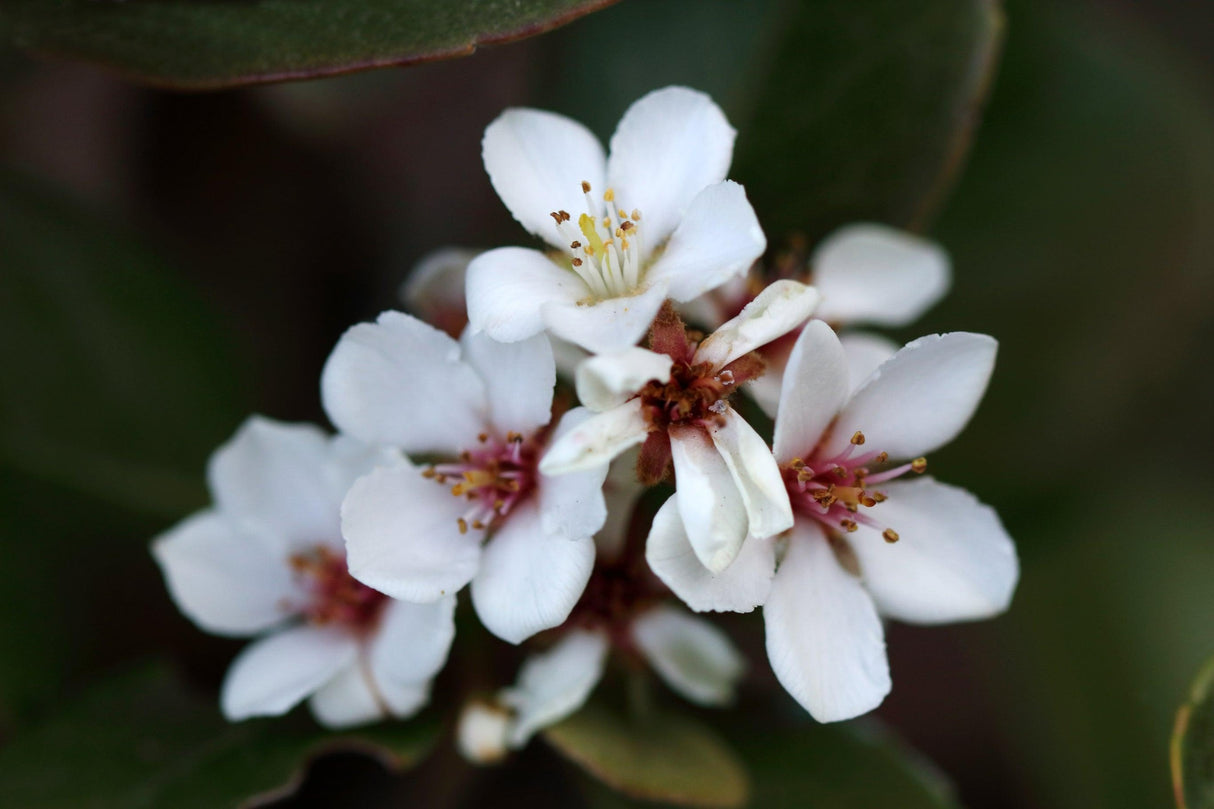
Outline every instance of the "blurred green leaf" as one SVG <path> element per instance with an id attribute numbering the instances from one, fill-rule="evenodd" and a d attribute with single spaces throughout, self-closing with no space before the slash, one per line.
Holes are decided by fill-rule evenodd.
<path id="1" fill-rule="evenodd" d="M 25 718 L 86 660 L 110 662 L 123 653 L 145 649 L 173 618 L 145 546 L 152 533 L 206 500 L 202 476 L 207 456 L 232 430 L 243 413 L 239 383 L 243 375 L 209 309 L 149 250 L 118 227 L 18 175 L 0 172 L 0 407 L 0 542 L 11 577 L 0 593 L 0 726 Z"/>
<path id="2" fill-rule="evenodd" d="M 740 131 L 732 176 L 744 184 L 770 237 L 778 238 L 794 230 L 817 238 L 840 224 L 857 220 L 878 220 L 901 226 L 920 227 L 942 201 L 967 152 L 995 66 L 1002 27 L 1000 8 L 996 0 L 932 0 L 910 3 L 899 0 L 786 0 L 750 78 L 749 107 L 735 121 Z"/>
<path id="3" fill-rule="evenodd" d="M 543 732 L 545 739 L 563 754 L 609 785 L 633 797 L 695 807 L 737 807 L 745 805 L 749 787 L 746 771 L 729 747 L 710 730 L 692 719 L 670 713 L 649 713 L 641 716 L 612 711 L 600 701 L 591 701 L 583 710 Z"/>
<path id="4" fill-rule="evenodd" d="M 438 725 L 424 719 L 393 723 L 342 733 L 325 733 L 309 723 L 269 720 L 229 724 L 221 718 L 217 703 L 194 696 L 162 665 L 146 665 L 96 685 L 79 699 L 66 704 L 56 716 L 0 750 L 0 805 L 30 809 L 139 809 L 146 806 L 179 809 L 255 806 L 290 793 L 299 785 L 307 760 L 328 751 L 347 749 L 366 751 L 396 770 L 414 766 L 427 754 L 438 734 Z"/>
<path id="5" fill-rule="evenodd" d="M 1179 709 L 1171 744 L 1171 761 L 1176 802 L 1180 809 L 1211 809 L 1214 805 L 1214 658 L 1205 665 L 1193 684 L 1188 702 Z"/>
<path id="6" fill-rule="evenodd" d="M 17 47 L 99 63 L 146 83 L 183 88 L 209 88 L 319 76 L 469 55 L 480 45 L 499 43 L 541 33 L 616 0 L 340 0 L 170 0 L 121 2 L 89 0 L 8 0 L 0 10 L 0 31 Z"/>
<path id="7" fill-rule="evenodd" d="M 950 785 L 928 761 L 893 737 L 878 724 L 872 723 L 837 725 L 808 724 L 797 728 L 773 729 L 769 732 L 749 734 L 743 747 L 755 786 L 752 806 L 764 809 L 799 809 L 803 807 L 828 807 L 832 809 L 871 809 L 875 807 L 896 807 L 900 809 L 941 809 L 958 806 Z"/>
<path id="8" fill-rule="evenodd" d="M 842 0 L 647 0 L 611 8 L 548 39 L 556 68 L 543 73 L 540 103 L 583 121 L 606 138 L 628 104 L 648 91 L 669 84 L 686 84 L 710 93 L 724 108 L 739 133 L 731 177 L 744 183 L 772 242 L 795 230 L 817 238 L 839 224 L 860 219 L 875 219 L 905 226 L 921 226 L 941 203 L 965 157 L 997 62 L 1003 22 L 996 0 L 931 0 L 915 3 L 881 0 L 859 3 Z M 623 30 L 628 31 L 627 47 L 600 47 Z"/>
<path id="9" fill-rule="evenodd" d="M 231 431 L 241 414 L 238 367 L 210 311 L 160 260 L 129 235 L 104 220 L 15 175 L 0 173 L 0 360 L 5 373 L 0 384 L 0 465 L 141 511 L 175 516 L 204 502 L 201 469 L 210 450 Z"/>

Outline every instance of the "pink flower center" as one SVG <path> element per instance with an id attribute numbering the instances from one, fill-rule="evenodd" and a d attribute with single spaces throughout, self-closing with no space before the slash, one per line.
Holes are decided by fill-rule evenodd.
<path id="1" fill-rule="evenodd" d="M 480 444 L 475 450 L 462 452 L 457 462 L 436 465 L 425 470 L 423 475 L 445 485 L 450 484 L 450 494 L 468 500 L 468 510 L 457 521 L 462 534 L 470 529 L 487 530 L 533 493 L 537 484 L 537 467 L 542 434 L 533 435 L 529 440 L 512 431 L 502 440 L 485 432 L 477 436 Z"/>
<path id="2" fill-rule="evenodd" d="M 888 453 L 881 451 L 862 452 L 858 449 L 865 443 L 864 433 L 856 431 L 845 450 L 833 456 L 813 454 L 806 460 L 796 457 L 781 469 L 794 511 L 817 520 L 833 530 L 856 531 L 860 524 L 880 531 L 887 542 L 893 543 L 899 540 L 898 533 L 866 512 L 887 499 L 887 495 L 875 487 L 910 472 L 923 473 L 927 466 L 926 458 L 919 458 L 904 465 L 873 472 L 871 466 L 882 466 L 888 462 Z"/>
<path id="3" fill-rule="evenodd" d="M 301 611 L 308 621 L 319 626 L 337 625 L 363 635 L 376 627 L 389 597 L 355 580 L 349 573 L 344 555 L 325 545 L 318 545 L 312 550 L 290 556 L 289 563 L 296 576 L 303 580 L 311 599 Z"/>

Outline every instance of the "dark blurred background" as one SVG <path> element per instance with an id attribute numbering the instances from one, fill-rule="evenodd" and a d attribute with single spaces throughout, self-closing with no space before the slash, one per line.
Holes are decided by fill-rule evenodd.
<path id="1" fill-rule="evenodd" d="M 140 655 L 166 653 L 203 686 L 214 686 L 237 644 L 205 638 L 175 612 L 145 548 L 150 537 L 205 501 L 201 475 L 207 455 L 251 409 L 283 419 L 323 420 L 316 387 L 320 367 L 343 328 L 398 304 L 397 289 L 418 257 L 442 245 L 495 246 L 524 238 L 491 191 L 478 156 L 482 128 L 508 104 L 548 106 L 585 120 L 605 138 L 629 100 L 666 83 L 688 83 L 713 93 L 740 126 L 748 108 L 747 65 L 771 49 L 767 4 L 717 0 L 626 0 L 553 33 L 448 62 L 303 83 L 203 94 L 178 94 L 135 87 L 90 66 L 9 56 L 0 65 L 0 166 L 5 167 L 0 246 L 63 270 L 0 283 L 3 446 L 0 467 L 0 684 L 0 733 L 36 720 L 97 672 Z M 993 333 L 1002 344 L 989 397 L 963 439 L 932 458 L 934 473 L 995 505 L 1018 542 L 1024 572 L 1011 613 L 992 622 L 927 630 L 894 625 L 888 633 L 895 689 L 878 714 L 956 783 L 962 803 L 975 809 L 1167 806 L 1167 741 L 1175 710 L 1202 661 L 1214 654 L 1214 382 L 1209 358 L 1214 346 L 1214 6 L 1173 0 L 1012 0 L 1006 4 L 1003 53 L 971 151 L 951 191 L 917 222 L 954 257 L 955 285 L 947 299 L 900 337 L 953 329 Z M 369 762 L 324 762 L 308 787 L 320 805 L 330 773 L 364 772 L 379 789 L 393 784 Z M 824 219 L 768 233 L 774 244 L 800 229 L 811 241 L 823 237 Z M 71 267 L 99 260 L 105 272 L 77 279 Z M 738 147 L 764 133 L 741 130 Z"/>

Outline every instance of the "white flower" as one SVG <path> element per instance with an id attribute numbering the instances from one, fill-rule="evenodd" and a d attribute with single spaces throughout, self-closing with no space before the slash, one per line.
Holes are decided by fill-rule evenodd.
<path id="1" fill-rule="evenodd" d="M 778 466 L 767 444 L 726 401 L 738 385 L 762 372 L 763 366 L 750 352 L 804 322 L 818 300 L 814 289 L 788 280 L 770 285 L 739 314 L 696 346 L 688 341 L 681 321 L 669 310 L 655 321 L 651 339 L 652 351 L 635 347 L 589 359 L 578 369 L 577 394 L 587 409 L 598 412 L 554 442 L 539 466 L 548 475 L 600 467 L 629 447 L 644 442 L 638 468 L 650 482 L 660 480 L 671 463 L 676 477 L 678 511 L 699 561 L 716 574 L 726 569 L 736 557 L 748 532 L 762 539 L 790 528 L 793 514 Z"/>
<path id="2" fill-rule="evenodd" d="M 745 662 L 726 635 L 714 625 L 669 605 L 658 605 L 639 613 L 625 630 L 633 652 L 640 655 L 670 688 L 692 702 L 709 708 L 731 705 L 737 684 L 745 670 Z M 506 727 L 505 742 L 512 750 L 522 748 L 535 733 L 566 718 L 582 707 L 602 677 L 611 643 L 605 627 L 570 630 L 547 651 L 531 656 L 524 664 L 515 685 L 500 692 L 499 702 L 512 713 Z"/>
<path id="3" fill-rule="evenodd" d="M 765 238 L 741 186 L 724 180 L 731 160 L 735 132 L 719 108 L 704 94 L 679 86 L 650 93 L 632 105 L 619 123 L 606 158 L 598 140 L 582 125 L 553 113 L 530 109 L 508 109 L 486 129 L 483 144 L 484 163 L 494 188 L 514 217 L 529 231 L 562 252 L 551 255 L 537 250 L 512 247 L 488 251 L 468 267 L 467 302 L 471 328 L 506 342 L 527 338 L 546 329 L 597 354 L 633 345 L 643 336 L 666 297 L 685 302 L 746 271 L 765 248 Z"/>
<path id="4" fill-rule="evenodd" d="M 938 245 L 908 233 L 879 224 L 861 223 L 845 226 L 831 233 L 815 248 L 808 262 L 808 277 L 802 278 L 815 286 L 823 297 L 813 316 L 840 330 L 853 389 L 899 349 L 897 345 L 885 337 L 853 328 L 857 326 L 898 327 L 908 325 L 939 300 L 948 290 L 951 276 L 949 257 Z M 711 325 L 729 318 L 756 294 L 747 279 L 735 279 L 688 305 L 689 317 Z M 747 388 L 768 415 L 775 416 L 785 364 L 799 331 L 760 349 L 770 372 L 751 382 Z M 801 266 L 792 268 L 793 277 L 801 275 Z"/>
<path id="5" fill-rule="evenodd" d="M 471 582 L 472 601 L 484 625 L 501 638 L 515 643 L 564 621 L 585 585 L 594 561 L 594 535 L 606 517 L 601 490 L 605 469 L 554 479 L 538 472 L 537 462 L 549 439 L 555 373 L 551 349 L 544 335 L 509 344 L 466 333 L 460 343 L 411 316 L 386 311 L 375 324 L 356 325 L 342 337 L 323 370 L 322 395 L 328 415 L 341 430 L 367 442 L 441 459 L 422 469 L 406 463 L 373 471 L 355 483 L 342 506 L 342 526 L 353 576 L 394 597 L 422 603 L 444 598 Z M 565 418 L 565 429 L 576 427 L 577 418 Z"/>
<path id="6" fill-rule="evenodd" d="M 754 548 L 718 577 L 693 567 L 687 539 L 678 520 L 657 515 L 649 541 L 649 559 L 659 577 L 696 609 L 733 609 L 729 601 L 764 603 L 769 658 L 780 683 L 819 721 L 851 718 L 875 708 L 889 691 L 890 683 L 880 615 L 923 625 L 991 617 L 1007 608 L 1019 576 L 1014 545 L 993 510 L 965 491 L 927 478 L 906 482 L 895 478 L 926 470 L 925 454 L 951 441 L 971 418 L 986 388 L 996 355 L 996 341 L 984 335 L 957 333 L 925 337 L 906 345 L 850 394 L 845 353 L 833 331 L 821 320 L 808 324 L 790 355 L 776 421 L 774 448 L 797 516 L 773 579 L 771 549 Z"/>
<path id="7" fill-rule="evenodd" d="M 155 540 L 153 550 L 177 606 L 204 630 L 224 636 L 264 636 L 244 650 L 230 668 L 222 690 L 222 708 L 229 720 L 284 713 L 308 696 L 313 714 L 326 726 L 341 727 L 416 713 L 428 700 L 430 681 L 444 664 L 454 633 L 452 596 L 424 605 L 395 601 L 352 579 L 346 568 L 339 523 L 340 502 L 352 480 L 388 458 L 344 437 L 330 438 L 311 425 L 287 425 L 256 417 L 249 419 L 232 440 L 213 454 L 207 474 L 215 505 L 188 518 Z"/>

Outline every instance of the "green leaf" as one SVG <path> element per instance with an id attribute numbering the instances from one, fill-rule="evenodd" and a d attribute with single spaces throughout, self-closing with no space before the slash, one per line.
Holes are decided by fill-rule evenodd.
<path id="1" fill-rule="evenodd" d="M 472 54 L 478 46 L 508 41 L 547 31 L 616 0 L 294 0 L 132 0 L 125 2 L 86 0 L 8 0 L 0 11 L 0 32 L 18 47 L 103 64 L 142 82 L 182 88 L 210 88 L 322 76 L 357 70 L 416 63 Z"/>
<path id="2" fill-rule="evenodd" d="M 995 65 L 1002 26 L 999 4 L 993 0 L 929 0 L 925 2 L 828 0 L 788 0 L 753 78 L 749 113 L 735 120 L 740 132 L 732 177 L 744 183 L 770 237 L 779 238 L 794 230 L 817 238 L 840 224 L 858 220 L 878 220 L 901 226 L 921 226 L 943 199 L 967 151 Z"/>
<path id="3" fill-rule="evenodd" d="M 641 716 L 613 712 L 600 701 L 593 701 L 582 710 L 544 732 L 545 739 L 563 754 L 609 785 L 632 797 L 694 807 L 737 807 L 745 805 L 749 787 L 746 771 L 727 745 L 709 729 L 686 717 L 669 713 L 651 713 Z"/>
<path id="4" fill-rule="evenodd" d="M 404 769 L 416 764 L 427 754 L 439 732 L 436 723 L 417 719 L 338 734 L 324 732 L 309 723 L 268 720 L 229 724 L 220 717 L 217 703 L 194 696 L 162 666 L 151 664 L 99 684 L 77 700 L 64 706 L 57 716 L 0 750 L 0 805 L 28 809 L 140 809 L 147 807 L 194 809 L 257 805 L 292 792 L 298 786 L 308 759 L 332 750 L 351 749 L 372 753 L 391 768 Z"/>
<path id="5" fill-rule="evenodd" d="M 0 368 L 0 466 L 137 510 L 176 516 L 205 502 L 201 471 L 211 449 L 231 431 L 242 413 L 238 391 L 240 372 L 210 311 L 160 260 L 136 240 L 108 222 L 15 175 L 0 173 Z"/>
<path id="6" fill-rule="evenodd" d="M 841 725 L 806 724 L 800 727 L 757 732 L 735 739 L 746 755 L 755 785 L 752 806 L 767 809 L 799 809 L 803 807 L 829 807 L 833 809 L 870 809 L 874 807 L 897 807 L 901 809 L 941 809 L 958 806 L 950 784 L 920 755 L 903 744 L 875 722 Z"/>
<path id="7" fill-rule="evenodd" d="M 1177 714 L 1171 745 L 1171 762 L 1175 797 L 1179 809 L 1211 809 L 1214 805 L 1214 658 L 1205 665 L 1193 684 L 1188 702 L 1181 707 Z"/>
<path id="8" fill-rule="evenodd" d="M 152 609 L 171 619 L 161 581 L 146 551 L 147 540 L 172 520 L 206 502 L 203 472 L 207 456 L 232 431 L 245 410 L 238 386 L 243 375 L 209 309 L 149 250 L 120 228 L 24 178 L 0 171 L 0 399 L 0 546 L 6 550 L 6 569 L 17 572 L 0 591 L 0 726 L 27 718 L 67 675 L 90 662 L 111 662 L 124 651 L 146 649 L 151 635 L 163 643 L 165 622 L 148 617 Z M 105 620 L 97 621 L 98 605 L 104 605 Z"/>

